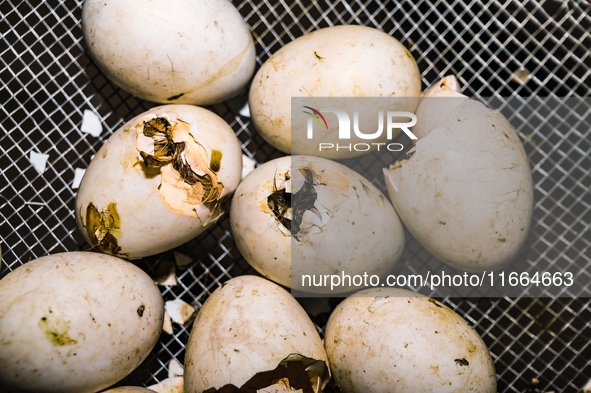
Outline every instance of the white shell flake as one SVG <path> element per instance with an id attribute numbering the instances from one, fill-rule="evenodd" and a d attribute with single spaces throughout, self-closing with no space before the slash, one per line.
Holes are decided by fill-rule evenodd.
<path id="1" fill-rule="evenodd" d="M 162 331 L 170 335 L 173 335 L 174 331 L 173 332 L 172 322 L 170 316 L 165 311 L 163 324 Z"/>
<path id="2" fill-rule="evenodd" d="M 196 311 L 194 307 L 180 299 L 165 302 L 165 311 L 170 317 L 173 322 L 183 326 L 190 320 L 192 316 Z"/>
<path id="3" fill-rule="evenodd" d="M 173 377 L 183 376 L 184 372 L 184 369 L 182 364 L 175 359 L 172 359 L 169 363 L 168 379 L 169 378 L 175 378 Z"/>
<path id="4" fill-rule="evenodd" d="M 39 174 L 43 174 L 46 168 L 47 161 L 49 157 L 49 155 L 47 154 L 39 153 L 32 151 L 31 150 L 29 157 L 29 159 L 31 163 L 35 169 Z"/>
<path id="5" fill-rule="evenodd" d="M 82 124 L 80 129 L 83 133 L 87 133 L 95 137 L 99 137 L 103 130 L 100 118 L 92 111 L 87 109 L 83 113 L 83 117 Z"/>
<path id="6" fill-rule="evenodd" d="M 148 389 L 157 393 L 184 393 L 184 380 L 182 376 L 178 376 L 180 377 L 175 377 L 166 379 L 157 384 L 149 386 Z"/>

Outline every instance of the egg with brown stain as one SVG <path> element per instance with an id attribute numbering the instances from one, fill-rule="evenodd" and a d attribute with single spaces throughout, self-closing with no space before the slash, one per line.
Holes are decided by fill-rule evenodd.
<path id="1" fill-rule="evenodd" d="M 86 241 L 99 251 L 127 258 L 134 259 L 163 252 L 176 247 L 192 239 L 214 223 L 223 212 L 224 202 L 236 188 L 241 178 L 242 156 L 240 144 L 231 127 L 217 115 L 200 107 L 185 105 L 168 105 L 154 108 L 132 119 L 117 130 L 99 150 L 87 169 L 77 194 L 75 209 L 77 224 Z"/>

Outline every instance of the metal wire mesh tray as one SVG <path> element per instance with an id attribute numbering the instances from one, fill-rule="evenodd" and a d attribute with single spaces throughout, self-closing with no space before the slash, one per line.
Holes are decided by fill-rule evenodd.
<path id="1" fill-rule="evenodd" d="M 76 227 L 73 208 L 76 191 L 72 187 L 77 168 L 86 168 L 92 157 L 113 131 L 128 120 L 153 106 L 124 92 L 108 81 L 86 55 L 80 25 L 82 1 L 3 0 L 0 4 L 0 78 L 2 85 L 0 92 L 0 240 L 3 248 L 1 277 L 25 262 L 51 253 L 88 249 Z M 381 29 L 401 41 L 414 55 L 422 74 L 424 88 L 447 73 L 456 75 L 469 96 L 494 98 L 502 108 L 509 98 L 544 96 L 586 98 L 591 92 L 591 34 L 590 6 L 584 1 L 455 0 L 445 1 L 275 1 L 235 0 L 235 4 L 253 32 L 259 66 L 280 47 L 311 30 L 341 24 L 361 24 Z M 490 349 L 498 376 L 499 392 L 550 391 L 578 392 L 591 375 L 591 299 L 574 294 L 567 297 L 471 299 L 444 298 L 444 302 L 473 325 Z M 579 126 L 542 133 L 539 129 L 517 130 L 530 159 L 535 186 L 535 211 L 530 240 L 524 255 L 533 262 L 591 265 L 589 250 L 591 213 L 591 127 L 588 119 L 580 119 Z M 188 268 L 178 272 L 178 286 L 161 287 L 165 300 L 180 299 L 199 307 L 224 280 L 252 271 L 236 249 L 229 230 L 229 220 L 225 215 L 212 229 L 176 250 L 192 258 Z M 149 358 L 120 384 L 147 386 L 167 378 L 169 361 L 174 358 L 182 363 L 189 330 L 175 325 L 173 336 L 164 334 Z M 260 163 L 282 155 L 263 141 L 247 118 L 238 114 L 244 96 L 210 108 L 230 124 L 241 141 L 243 152 Z M 84 109 L 97 113 L 106 132 L 96 137 L 80 132 Z M 429 265 L 432 257 L 409 235 L 403 260 Z M 175 258 L 172 252 L 138 261 L 139 266 L 152 275 L 159 261 Z M 49 155 L 45 171 L 37 171 L 30 161 L 32 153 Z M 309 310 L 321 334 L 330 312 Z M 530 385 L 533 377 L 541 381 L 537 388 Z"/>

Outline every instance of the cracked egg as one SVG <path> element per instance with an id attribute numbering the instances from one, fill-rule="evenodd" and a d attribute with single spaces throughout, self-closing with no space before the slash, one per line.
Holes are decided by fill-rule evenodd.
<path id="1" fill-rule="evenodd" d="M 498 111 L 487 108 L 477 100 L 470 99 L 452 90 L 440 89 L 450 77 L 434 85 L 435 92 L 422 98 L 417 111 L 421 135 L 407 158 L 383 170 L 390 198 L 402 221 L 417 241 L 439 260 L 464 271 L 475 272 L 489 271 L 501 268 L 513 260 L 527 240 L 533 209 L 533 183 L 527 156 L 518 135 L 505 117 Z"/>
<path id="2" fill-rule="evenodd" d="M 137 97 L 158 103 L 209 105 L 229 99 L 244 89 L 253 74 L 255 65 L 255 48 L 248 28 L 237 9 L 228 0 L 176 0 L 172 2 L 164 0 L 151 0 L 149 4 L 139 0 L 85 0 L 82 12 L 82 29 L 88 52 L 102 72 L 117 85 Z"/>
<path id="3" fill-rule="evenodd" d="M 485 344 L 476 331 L 457 313 L 435 300 L 410 291 L 392 288 L 374 288 L 359 292 L 340 303 L 330 316 L 325 331 L 325 345 L 334 379 L 343 393 L 435 392 L 442 393 L 466 393 L 471 392 L 496 393 L 496 375 L 493 362 Z"/>
<path id="4" fill-rule="evenodd" d="M 127 376 L 142 363 L 156 344 L 161 332 L 164 310 L 162 295 L 151 278 L 134 264 L 109 255 L 87 252 L 68 252 L 43 257 L 29 262 L 15 269 L 0 281 L 0 386 L 26 392 L 92 393 L 107 388 Z"/>
<path id="5" fill-rule="evenodd" d="M 186 349 L 184 376 L 186 393 L 263 392 L 301 391 L 305 393 L 320 393 L 328 381 L 329 372 L 326 354 L 319 335 L 313 323 L 298 302 L 286 291 L 270 281 L 254 276 L 240 276 L 226 282 L 209 297 L 199 312 L 193 326 Z"/>
<path id="6" fill-rule="evenodd" d="M 351 169 L 327 159 L 304 156 L 286 156 L 268 162 L 255 169 L 239 186 L 233 198 L 230 215 L 232 233 L 237 246 L 247 261 L 264 276 L 284 286 L 297 287 L 301 274 L 339 274 L 343 271 L 351 275 L 367 273 L 381 276 L 389 272 L 399 259 L 404 247 L 404 235 L 402 226 L 391 204 L 373 184 Z M 343 286 L 334 291 L 345 292 L 355 288 Z M 303 291 L 315 290 L 309 287 Z"/>
<path id="7" fill-rule="evenodd" d="M 136 117 L 124 125 L 112 135 L 97 153 L 87 169 L 77 194 L 75 211 L 78 226 L 87 241 L 99 251 L 133 259 L 155 254 L 177 247 L 200 234 L 222 214 L 224 202 L 236 188 L 241 178 L 242 156 L 239 142 L 230 126 L 221 118 L 206 109 L 187 105 L 168 105 L 154 108 Z"/>

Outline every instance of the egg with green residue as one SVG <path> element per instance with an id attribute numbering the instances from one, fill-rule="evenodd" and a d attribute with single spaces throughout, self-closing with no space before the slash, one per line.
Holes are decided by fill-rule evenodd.
<path id="1" fill-rule="evenodd" d="M 475 330 L 457 313 L 435 300 L 410 291 L 393 288 L 376 288 L 362 291 L 346 299 L 338 305 L 329 318 L 325 331 L 325 345 L 330 365 L 335 381 L 343 393 L 379 393 L 402 392 L 425 393 L 466 393 L 471 392 L 496 393 L 496 373 L 488 348 Z"/>
<path id="2" fill-rule="evenodd" d="M 143 99 L 160 103 L 208 105 L 226 100 L 243 90 L 254 72 L 255 62 L 255 49 L 248 27 L 237 10 L 229 0 L 152 0 L 148 3 L 140 0 L 85 0 L 82 12 L 82 30 L 89 54 L 104 74 L 116 84 L 133 95 Z"/>
<path id="3" fill-rule="evenodd" d="M 87 169 L 77 194 L 75 211 L 78 227 L 87 241 L 99 251 L 132 259 L 160 253 L 178 246 L 194 238 L 215 222 L 223 212 L 224 201 L 236 188 L 241 178 L 242 156 L 240 144 L 232 129 L 223 119 L 206 109 L 187 105 L 168 105 L 154 108 L 132 119 L 117 130 L 99 150 Z"/>
<path id="4" fill-rule="evenodd" d="M 32 392 L 88 393 L 102 390 L 127 376 L 144 360 L 157 342 L 161 332 L 164 313 L 163 299 L 153 280 L 137 266 L 118 258 L 98 253 L 82 252 L 70 252 L 47 256 L 29 262 L 15 269 L 0 281 L 0 386 L 7 386 L 17 391 Z"/>

